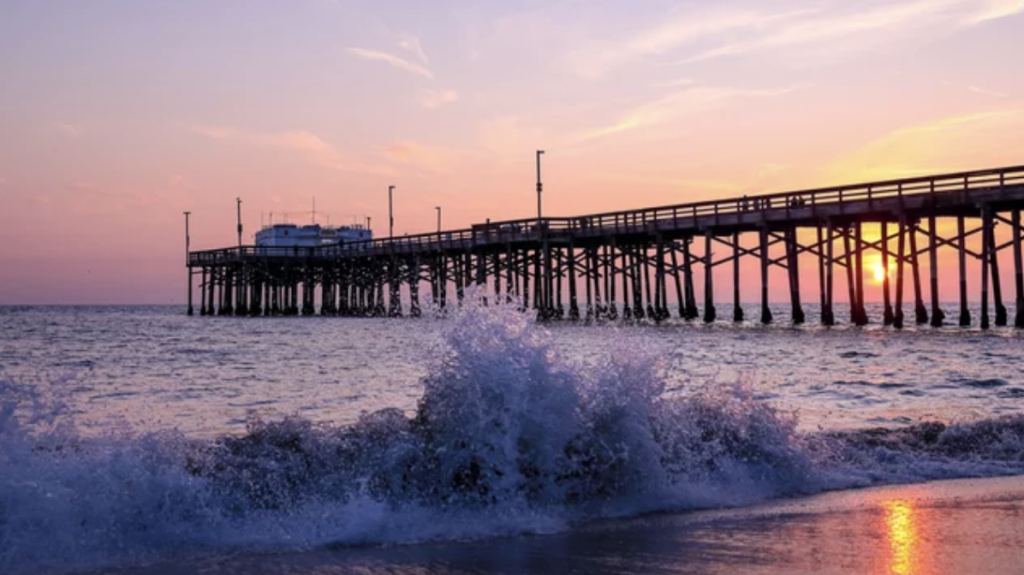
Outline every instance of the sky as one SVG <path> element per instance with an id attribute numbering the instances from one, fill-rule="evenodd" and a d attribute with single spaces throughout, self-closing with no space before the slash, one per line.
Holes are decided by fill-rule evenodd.
<path id="1" fill-rule="evenodd" d="M 536 212 L 534 151 L 544 149 L 544 214 L 571 215 L 939 172 L 1024 164 L 1024 0 L 835 1 L 741 0 L 696 1 L 640 0 L 375 1 L 317 0 L 4 0 L 0 5 L 0 304 L 180 303 L 185 299 L 184 211 L 189 211 L 193 250 L 235 244 L 235 199 L 240 196 L 247 242 L 263 222 L 312 222 L 314 197 L 318 223 L 346 223 L 370 217 L 377 236 L 386 235 L 387 187 L 395 185 L 395 234 L 433 231 L 439 205 L 446 229 L 483 221 L 527 217 Z"/>

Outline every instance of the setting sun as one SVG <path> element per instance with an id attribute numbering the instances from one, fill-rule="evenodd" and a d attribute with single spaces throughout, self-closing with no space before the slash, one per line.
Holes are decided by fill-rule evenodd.
<path id="1" fill-rule="evenodd" d="M 886 277 L 887 273 L 892 271 L 885 269 L 887 268 L 880 263 L 873 266 L 873 277 L 875 281 L 879 283 L 883 282 Z"/>

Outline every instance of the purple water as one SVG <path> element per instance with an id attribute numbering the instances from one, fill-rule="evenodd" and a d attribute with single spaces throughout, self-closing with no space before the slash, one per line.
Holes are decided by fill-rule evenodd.
<path id="1" fill-rule="evenodd" d="M 1024 473 L 1024 380 L 1017 366 L 1023 336 L 1012 330 L 913 329 L 788 327 L 784 325 L 540 326 L 508 307 L 474 307 L 447 319 L 187 318 L 179 308 L 0 308 L 0 572 L 62 571 L 239 552 L 289 551 L 333 546 L 434 541 L 562 531 L 588 519 L 753 503 L 776 497 L 877 484 Z"/>

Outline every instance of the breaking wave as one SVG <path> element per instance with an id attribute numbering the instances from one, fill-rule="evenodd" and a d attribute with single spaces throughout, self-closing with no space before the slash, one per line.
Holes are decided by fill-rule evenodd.
<path id="1" fill-rule="evenodd" d="M 1024 473 L 1024 416 L 951 424 L 931 422 L 895 429 L 798 433 L 796 418 L 759 399 L 743 384 L 709 386 L 666 397 L 663 369 L 639 350 L 611 354 L 599 365 L 580 366 L 564 361 L 544 331 L 510 305 L 475 305 L 448 319 L 444 348 L 423 384 L 424 391 L 414 415 L 390 408 L 364 415 L 355 425 L 335 426 L 292 417 L 270 422 L 252 417 L 246 434 L 199 441 L 175 432 L 139 433 L 125 427 L 94 438 L 78 433 L 61 392 L 70 382 L 0 383 L 0 572 L 11 573 L 76 570 L 241 551 L 260 552 L 309 549 L 323 546 L 406 543 L 554 532 L 588 519 L 753 503 L 769 498 L 885 483 Z"/>

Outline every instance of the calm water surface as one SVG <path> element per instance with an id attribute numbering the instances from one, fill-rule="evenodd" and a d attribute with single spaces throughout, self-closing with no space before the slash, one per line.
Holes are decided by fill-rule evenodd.
<path id="1" fill-rule="evenodd" d="M 186 318 L 178 307 L 0 307 L 0 375 L 19 381 L 65 381 L 82 427 L 103 428 L 118 419 L 144 429 L 177 428 L 189 434 L 206 436 L 243 430 L 249 412 L 269 417 L 297 414 L 314 421 L 349 423 L 365 412 L 393 406 L 412 413 L 422 392 L 421 380 L 443 353 L 442 338 L 446 320 L 331 318 Z M 570 363 L 591 364 L 610 354 L 656 357 L 667 376 L 669 394 L 744 380 L 753 386 L 759 397 L 787 410 L 796 410 L 802 428 L 851 428 L 912 423 L 924 419 L 964 421 L 1020 412 L 1024 406 L 1024 379 L 1019 361 L 1024 354 L 1024 333 L 1005 328 L 986 332 L 959 328 L 894 330 L 880 326 L 821 328 L 814 324 L 813 310 L 806 327 L 786 327 L 784 306 L 778 306 L 779 324 L 763 328 L 749 322 L 740 328 L 724 321 L 711 326 L 675 323 L 660 326 L 551 324 L 548 329 L 559 353 Z"/>

